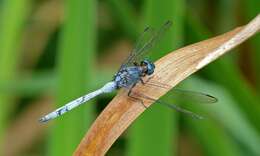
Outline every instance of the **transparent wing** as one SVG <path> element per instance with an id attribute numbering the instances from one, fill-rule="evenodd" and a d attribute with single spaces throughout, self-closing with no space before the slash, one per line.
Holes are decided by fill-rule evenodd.
<path id="1" fill-rule="evenodd" d="M 211 95 L 205 93 L 193 91 L 184 90 L 175 88 L 170 91 L 171 96 L 172 96 L 184 101 L 189 101 L 193 103 L 206 103 L 204 104 L 216 103 L 218 101 L 217 98 Z"/>
<path id="2" fill-rule="evenodd" d="M 171 86 L 169 86 L 169 85 L 154 81 L 148 81 L 150 82 L 146 82 L 145 85 L 149 85 L 155 87 L 163 88 L 166 89 L 171 89 L 170 91 L 168 91 L 168 95 L 172 97 L 171 98 L 177 99 L 183 101 L 187 102 L 186 101 L 194 103 L 204 103 L 206 104 L 215 103 L 219 100 L 217 98 L 211 95 L 205 93 L 194 91 L 185 90 L 177 88 L 173 88 L 173 90 Z"/>
<path id="3" fill-rule="evenodd" d="M 170 21 L 168 21 L 157 31 L 149 27 L 146 28 L 136 43 L 133 49 L 128 57 L 122 64 L 119 70 L 125 67 L 134 65 L 134 63 L 140 63 L 140 62 L 143 58 L 144 55 L 154 47 L 154 46 L 161 38 L 172 24 L 172 22 Z"/>
<path id="4" fill-rule="evenodd" d="M 181 102 L 204 103 L 215 103 L 219 100 L 217 98 L 211 95 L 205 93 L 194 91 L 186 90 L 177 88 L 173 88 L 169 85 L 155 81 L 148 80 L 150 81 L 146 82 L 145 81 L 145 85 L 149 85 L 155 87 L 163 88 L 166 89 L 172 89 L 169 92 L 168 90 L 168 95 L 172 97 L 170 98 L 174 98 L 181 101 Z"/>
<path id="5" fill-rule="evenodd" d="M 173 88 L 169 85 L 161 83 L 156 81 L 149 80 L 143 83 L 146 85 L 150 85 L 148 86 L 163 88 L 168 90 L 171 89 L 167 94 L 171 97 L 170 98 L 176 99 L 181 102 L 201 103 L 214 103 L 218 101 L 217 98 L 214 97 L 208 94 L 203 93 L 194 91 L 191 91 L 179 89 L 178 88 L 170 89 Z M 142 98 L 153 101 L 156 103 L 158 103 L 166 106 L 177 111 L 188 115 L 196 119 L 203 119 L 203 117 L 193 112 L 178 106 L 171 102 L 170 103 L 163 101 L 159 99 L 155 99 L 146 95 L 142 93 L 135 93 L 136 96 Z M 140 101 L 142 102 L 141 98 Z"/>
<path id="6" fill-rule="evenodd" d="M 184 90 L 175 88 L 169 91 L 170 92 L 169 96 L 172 98 L 175 98 L 182 102 L 197 103 L 204 103 L 206 104 L 215 103 L 218 101 L 217 98 L 214 97 L 208 94 L 203 93 L 199 92 Z M 172 102 L 168 102 L 170 103 L 160 100 L 156 100 L 155 102 L 166 106 L 179 112 L 183 113 L 192 117 L 192 118 L 199 119 L 204 119 L 204 117 L 195 113 L 191 111 L 174 104 Z"/>
<path id="7" fill-rule="evenodd" d="M 127 58 L 125 59 L 120 68 L 120 69 L 124 67 L 131 65 L 129 64 L 134 65 L 132 64 L 131 64 L 138 54 L 136 53 L 145 45 L 143 44 L 148 43 L 149 40 L 154 36 L 155 32 L 155 30 L 154 29 L 150 27 L 146 27 L 140 37 L 138 38 L 137 42 L 136 42 L 134 47 Z"/>
<path id="8" fill-rule="evenodd" d="M 191 111 L 178 106 L 172 103 L 167 103 L 163 101 L 160 100 L 156 100 L 155 102 L 166 106 L 177 111 L 190 116 L 195 119 L 204 119 L 204 117 L 195 113 Z"/>
<path id="9" fill-rule="evenodd" d="M 203 119 L 203 117 L 193 112 L 178 106 L 179 105 L 176 105 L 172 103 L 168 103 L 158 99 L 157 100 L 153 98 L 147 96 L 143 94 L 137 93 L 139 94 L 135 94 L 139 97 L 149 100 L 150 100 L 156 103 L 164 105 L 179 112 L 183 113 L 190 116 L 195 119 Z M 140 98 L 141 102 L 143 101 Z"/>

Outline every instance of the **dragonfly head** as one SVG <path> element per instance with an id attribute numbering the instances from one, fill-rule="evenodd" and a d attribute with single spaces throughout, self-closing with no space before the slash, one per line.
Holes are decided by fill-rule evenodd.
<path id="1" fill-rule="evenodd" d="M 149 75 L 153 74 L 155 67 L 154 63 L 153 63 L 150 61 L 146 59 L 141 62 L 141 66 L 143 67 L 144 71 L 145 74 Z"/>

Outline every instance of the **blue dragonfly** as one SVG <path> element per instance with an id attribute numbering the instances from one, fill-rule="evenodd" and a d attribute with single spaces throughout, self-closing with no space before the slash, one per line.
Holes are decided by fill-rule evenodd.
<path id="1" fill-rule="evenodd" d="M 78 106 L 101 94 L 109 93 L 121 88 L 128 90 L 128 96 L 133 99 L 137 100 L 146 107 L 142 102 L 142 98 L 147 98 L 145 99 L 151 100 L 157 103 L 165 105 L 175 110 L 189 115 L 193 117 L 193 118 L 202 119 L 202 116 L 201 116 L 183 108 L 171 103 L 168 103 L 159 99 L 154 99 L 143 94 L 139 94 L 138 97 L 134 96 L 132 90 L 136 85 L 138 83 L 142 83 L 143 85 L 147 85 L 164 88 L 168 88 L 167 84 L 162 84 L 158 82 L 150 82 L 148 81 L 144 82 L 143 78 L 146 76 L 152 76 L 156 67 L 154 63 L 147 59 L 144 59 L 144 57 L 154 46 L 160 40 L 167 30 L 171 27 L 172 23 L 171 21 L 166 21 L 157 32 L 149 27 L 146 28 L 136 43 L 136 44 L 128 57 L 124 60 L 119 69 L 112 80 L 99 89 L 87 94 L 80 97 L 70 102 L 48 114 L 39 119 L 40 122 L 46 122 L 50 120 L 60 116 Z M 182 90 L 178 89 L 172 89 L 169 93 L 176 95 L 180 95 L 184 98 L 193 99 L 191 100 L 195 102 L 206 103 L 213 103 L 218 102 L 216 98 L 210 95 L 198 92 Z"/>

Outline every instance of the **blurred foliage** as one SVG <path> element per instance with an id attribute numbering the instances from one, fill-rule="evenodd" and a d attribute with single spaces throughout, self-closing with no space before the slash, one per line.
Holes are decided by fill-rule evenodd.
<path id="1" fill-rule="evenodd" d="M 58 107 L 68 102 L 72 99 L 89 91 L 87 88 L 90 88 L 91 81 L 93 81 L 93 76 L 96 44 L 96 20 L 95 16 L 96 12 L 96 4 L 95 0 L 67 0 L 65 3 L 65 20 L 61 31 L 59 46 L 59 51 L 57 59 L 57 84 L 58 82 L 57 91 L 57 105 Z M 93 103 L 92 103 L 74 111 L 71 116 L 65 116 L 54 125 L 49 139 L 49 150 L 48 155 L 56 156 L 59 155 L 67 156 L 71 155 L 79 142 L 84 135 L 85 130 L 90 124 L 93 118 Z M 62 139 L 62 144 L 59 143 Z"/>
<path id="2" fill-rule="evenodd" d="M 4 85 L 7 81 L 16 79 L 17 71 L 16 67 L 20 64 L 18 62 L 20 55 L 20 51 L 21 37 L 24 25 L 27 18 L 27 14 L 30 8 L 30 4 L 28 0 L 23 1 L 15 0 L 7 1 L 1 3 L 2 8 L 0 14 L 1 19 L 0 26 L 0 65 L 0 85 Z M 4 92 L 0 92 L 0 101 L 1 105 L 0 114 L 0 139 L 1 141 L 4 135 L 5 126 L 7 127 L 8 114 L 14 105 L 14 101 L 12 95 Z M 1 146 L 0 151 L 3 151 L 3 147 Z M 14 12 L 13 9 L 20 13 Z M 2 140 L 0 143 L 2 146 Z"/>
<path id="3" fill-rule="evenodd" d="M 158 28 L 167 20 L 173 20 L 173 25 L 165 37 L 150 54 L 152 60 L 156 60 L 169 52 L 195 42 L 212 37 L 230 30 L 237 26 L 244 25 L 258 14 L 260 4 L 259 0 L 238 1 L 232 0 L 220 0 L 216 1 L 204 0 L 195 1 L 171 0 L 158 1 L 154 0 L 139 1 L 115 0 L 100 1 L 88 0 L 42 0 L 36 1 L 22 0 L 1 0 L 0 5 L 0 94 L 0 155 L 71 155 L 95 118 L 112 98 L 115 93 L 99 97 L 85 105 L 45 125 L 40 126 L 35 117 L 35 122 L 22 122 L 33 116 L 40 116 L 63 104 L 85 93 L 98 88 L 111 79 L 122 60 L 128 54 L 142 30 L 147 26 Z M 203 115 L 207 119 L 198 121 L 172 110 L 155 105 L 144 113 L 114 145 L 109 151 L 107 155 L 127 155 L 132 156 L 147 155 L 151 156 L 186 155 L 224 155 L 229 156 L 236 155 L 260 155 L 259 147 L 260 143 L 260 71 L 260 55 L 259 50 L 260 36 L 257 35 L 237 48 L 227 55 L 211 64 L 191 78 L 183 82 L 180 86 L 189 90 L 194 90 L 208 93 L 217 97 L 219 102 L 212 105 L 177 103 L 190 110 Z M 48 105 L 43 100 L 47 95 L 51 99 Z M 43 110 L 35 109 L 38 105 L 47 108 Z M 167 96 L 164 101 L 176 101 Z M 21 138 L 11 139 L 15 135 L 20 134 Z M 35 134 L 26 132 L 28 127 Z M 30 140 L 25 138 L 35 138 Z M 16 131 L 11 129 L 20 129 Z"/>

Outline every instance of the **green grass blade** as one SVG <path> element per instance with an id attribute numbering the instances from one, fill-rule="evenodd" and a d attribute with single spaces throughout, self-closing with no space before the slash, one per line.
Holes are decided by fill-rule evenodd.
<path id="1" fill-rule="evenodd" d="M 57 107 L 63 105 L 73 99 L 79 97 L 87 92 L 91 82 L 94 80 L 93 73 L 93 65 L 95 58 L 96 32 L 96 1 L 92 0 L 67 0 L 65 4 L 65 21 L 62 32 L 58 62 L 58 84 Z M 72 154 L 75 149 L 84 135 L 93 118 L 93 111 L 94 103 L 88 102 L 88 103 L 57 119 L 52 130 L 50 138 L 49 155 L 57 156 L 58 155 L 68 156 Z"/>
<path id="2" fill-rule="evenodd" d="M 123 0 L 117 1 L 119 0 L 108 0 L 108 3 L 111 9 L 112 14 L 116 21 L 117 20 L 120 24 L 120 25 L 123 29 L 126 34 L 132 39 L 136 39 L 138 34 L 138 27 L 139 25 L 135 24 L 137 23 L 132 21 L 137 21 L 137 19 L 134 13 L 134 8 L 130 5 L 129 1 Z"/>
<path id="3" fill-rule="evenodd" d="M 246 80 L 244 79 L 242 74 L 240 71 L 239 66 L 237 62 L 234 58 L 238 57 L 237 53 L 231 53 L 209 66 L 208 71 L 210 76 L 213 76 L 212 79 L 216 79 L 230 89 L 233 96 L 238 99 L 239 103 L 238 103 L 241 108 L 246 112 L 248 117 L 253 124 L 260 130 L 260 126 L 259 122 L 260 118 L 260 113 L 259 100 L 256 96 L 252 91 Z M 218 21 L 216 22 L 221 22 L 224 27 L 218 27 L 218 31 L 224 32 L 222 30 L 226 31 L 229 27 L 230 28 L 234 27 L 234 25 L 239 25 L 235 23 L 237 23 L 235 14 L 237 10 L 236 8 L 237 4 L 234 0 L 232 4 L 224 0 L 222 0 L 219 6 L 219 13 L 218 13 L 220 16 Z M 234 52 L 238 52 L 235 48 Z M 221 17 L 221 13 L 223 14 Z"/>
<path id="4" fill-rule="evenodd" d="M 260 135 L 256 128 L 250 124 L 243 111 L 236 105 L 237 101 L 224 89 L 215 85 L 205 82 L 200 79 L 195 78 L 191 78 L 186 81 L 186 85 L 188 84 L 188 88 L 192 90 L 198 90 L 208 94 L 213 95 L 218 98 L 218 102 L 214 104 L 208 105 L 195 105 L 201 107 L 206 108 L 206 112 L 210 112 L 210 115 L 221 124 L 224 129 L 229 133 L 241 144 L 249 151 L 255 155 L 260 154 L 258 146 L 260 143 Z M 204 133 L 210 138 L 212 135 L 210 130 L 208 133 Z M 213 122 L 214 121 L 210 118 L 206 120 L 209 122 Z"/>
<path id="5" fill-rule="evenodd" d="M 47 91 L 54 92 L 55 88 L 57 88 L 57 74 L 53 71 L 46 71 L 42 72 L 38 72 L 29 74 L 31 75 L 23 74 L 25 75 L 20 75 L 19 80 L 15 79 L 16 80 L 9 80 L 4 84 L 0 85 L 0 92 L 4 92 L 10 94 L 14 96 L 33 97 L 43 93 L 46 93 Z M 100 75 L 94 80 L 95 82 L 88 85 L 88 88 L 91 90 L 97 89 L 99 87 L 103 85 L 109 80 L 111 79 L 111 74 L 115 70 L 109 69 L 105 69 L 107 70 L 101 70 L 97 72 L 96 71 L 96 75 Z"/>
<path id="6" fill-rule="evenodd" d="M 246 114 L 246 115 L 252 124 L 253 123 L 255 127 L 259 130 L 260 130 L 260 126 L 259 122 L 260 116 L 260 107 L 258 107 L 259 103 L 259 101 L 256 96 L 251 90 L 250 87 L 242 77 L 237 68 L 237 67 L 226 59 L 227 60 L 223 60 L 217 61 L 213 64 L 207 67 L 206 71 L 211 78 L 217 82 L 221 83 L 222 84 L 227 88 L 229 89 L 233 97 L 237 99 L 239 106 Z"/>
<path id="7" fill-rule="evenodd" d="M 250 47 L 250 51 L 252 51 L 252 55 L 251 56 L 254 67 L 254 72 L 253 74 L 255 75 L 256 79 L 255 81 L 257 89 L 258 89 L 258 95 L 260 95 L 260 71 L 259 73 L 260 65 L 260 52 L 259 54 L 260 46 L 260 35 L 256 35 L 255 37 L 251 39 L 249 43 Z M 254 18 L 258 13 L 259 15 L 259 11 L 260 1 L 258 0 L 251 0 L 249 1 L 244 1 L 242 4 L 242 6 L 244 2 L 245 7 L 244 7 L 246 14 L 246 21 L 250 21 L 249 20 Z"/>
<path id="8" fill-rule="evenodd" d="M 53 73 L 55 72 L 47 71 L 45 72 L 37 73 L 33 73 L 30 75 L 24 74 L 26 75 L 21 74 L 18 80 L 17 79 L 13 80 L 8 80 L 5 84 L 1 85 L 0 86 L 0 92 L 5 92 L 14 96 L 32 97 L 38 95 L 47 91 L 53 91 L 55 86 L 56 86 L 57 81 L 56 80 L 56 75 Z"/>
<path id="9" fill-rule="evenodd" d="M 130 133 L 128 151 L 127 155 L 130 156 L 143 155 L 156 156 L 160 155 L 161 156 L 176 155 L 176 142 L 178 131 L 177 119 L 174 114 L 172 110 L 157 105 L 153 105 L 151 109 L 146 111 L 137 121 L 133 126 Z M 162 2 L 153 0 L 155 1 L 146 1 L 144 8 L 144 21 L 143 25 L 157 28 L 164 24 L 168 20 L 173 21 L 173 25 L 166 35 L 155 49 L 151 54 L 152 58 L 159 58 L 170 51 L 176 48 L 182 44 L 183 28 L 184 1 L 181 0 L 173 1 L 170 0 Z"/>
<path id="10" fill-rule="evenodd" d="M 194 138 L 196 139 L 203 150 L 203 155 L 214 156 L 220 156 L 218 155 L 225 156 L 242 156 L 242 155 L 238 147 L 233 140 L 225 131 L 218 123 L 213 121 L 214 120 L 205 121 L 190 119 L 187 118 L 189 117 L 185 117 L 185 123 L 186 127 Z"/>
<path id="11" fill-rule="evenodd" d="M 0 84 L 3 85 L 8 81 L 15 79 L 18 64 L 19 60 L 19 50 L 21 39 L 22 29 L 25 23 L 28 14 L 27 14 L 30 7 L 30 1 L 26 0 L 22 1 L 18 0 L 6 0 L 1 2 L 1 10 L 0 33 L 0 72 L 1 70 L 0 77 Z M 12 99 L 10 94 L 4 92 L 0 92 L 0 101 L 1 105 L 0 114 L 0 141 L 2 138 L 4 131 L 9 108 L 13 104 Z M 4 151 L 1 148 L 0 151 Z"/>
<path id="12" fill-rule="evenodd" d="M 215 7 L 217 8 L 216 12 L 217 12 L 215 21 L 216 25 L 216 31 L 221 32 L 225 32 L 230 30 L 236 26 L 236 14 L 237 6 L 238 2 L 234 0 L 227 1 L 225 0 L 221 0 L 216 4 L 219 4 Z"/>

